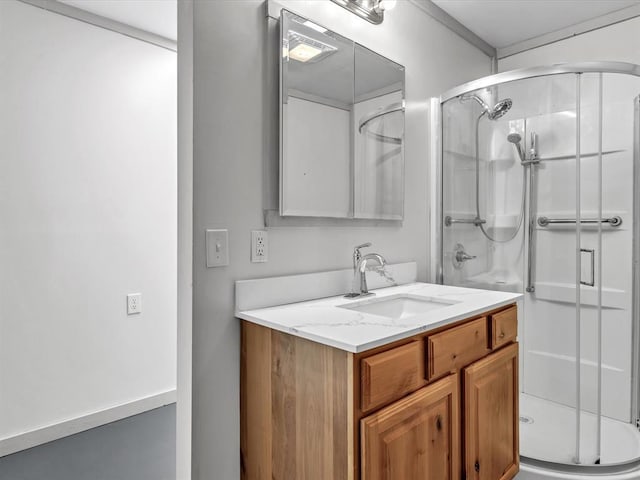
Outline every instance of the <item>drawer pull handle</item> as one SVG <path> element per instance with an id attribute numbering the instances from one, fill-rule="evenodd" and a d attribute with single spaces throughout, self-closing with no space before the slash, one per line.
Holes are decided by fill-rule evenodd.
<path id="1" fill-rule="evenodd" d="M 499 336 L 500 340 L 501 339 L 505 337 L 505 333 L 503 332 L 501 332 Z"/>

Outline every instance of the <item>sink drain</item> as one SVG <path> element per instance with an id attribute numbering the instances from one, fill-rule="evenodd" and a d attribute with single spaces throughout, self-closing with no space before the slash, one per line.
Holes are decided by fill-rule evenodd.
<path id="1" fill-rule="evenodd" d="M 520 422 L 526 424 L 532 424 L 534 423 L 534 419 L 532 417 L 521 415 L 519 418 Z"/>

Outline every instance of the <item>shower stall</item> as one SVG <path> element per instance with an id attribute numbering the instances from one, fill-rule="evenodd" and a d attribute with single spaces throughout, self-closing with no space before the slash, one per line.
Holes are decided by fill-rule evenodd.
<path id="1" fill-rule="evenodd" d="M 532 68 L 497 74 L 457 87 L 433 102 L 434 167 L 434 216 L 438 230 L 432 241 L 432 254 L 437 266 L 436 280 L 445 284 L 524 293 L 520 314 L 520 450 L 525 471 L 551 472 L 538 478 L 582 478 L 593 473 L 619 478 L 637 478 L 625 473 L 640 468 L 640 301 L 640 218 L 640 66 L 615 62 L 597 62 Z"/>

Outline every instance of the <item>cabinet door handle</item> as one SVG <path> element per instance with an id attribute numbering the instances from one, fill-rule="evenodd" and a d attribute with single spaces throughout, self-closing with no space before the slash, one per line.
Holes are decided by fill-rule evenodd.
<path id="1" fill-rule="evenodd" d="M 479 472 L 480 470 L 480 466 L 479 461 L 476 461 L 474 467 L 476 472 Z"/>
<path id="2" fill-rule="evenodd" d="M 438 431 L 442 430 L 442 419 L 441 415 L 438 415 L 436 418 L 436 427 Z"/>
<path id="3" fill-rule="evenodd" d="M 501 332 L 499 336 L 500 340 L 501 339 L 505 337 L 505 333 L 503 332 Z"/>

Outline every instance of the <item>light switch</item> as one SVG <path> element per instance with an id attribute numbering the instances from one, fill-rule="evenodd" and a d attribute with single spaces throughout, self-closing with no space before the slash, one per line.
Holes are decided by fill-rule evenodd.
<path id="1" fill-rule="evenodd" d="M 228 230 L 224 229 L 208 229 L 206 232 L 206 264 L 208 268 L 214 267 L 225 266 L 229 264 L 228 255 Z"/>

